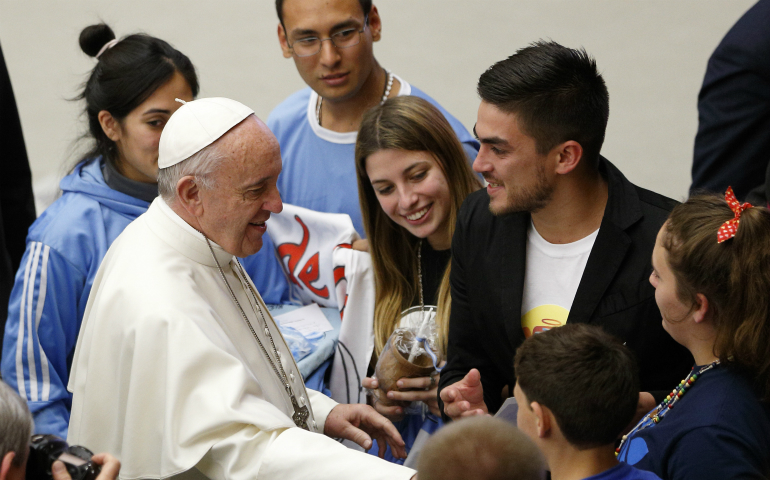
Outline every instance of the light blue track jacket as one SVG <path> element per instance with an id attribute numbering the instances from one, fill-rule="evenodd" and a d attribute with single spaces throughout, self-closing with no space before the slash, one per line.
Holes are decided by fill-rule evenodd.
<path id="1" fill-rule="evenodd" d="M 2 354 L 2 377 L 26 399 L 34 417 L 36 433 L 50 433 L 66 438 L 71 406 L 71 395 L 66 389 L 75 345 L 89 294 L 99 266 L 110 245 L 129 223 L 147 210 L 149 203 L 111 189 L 105 182 L 101 170 L 101 158 L 80 165 L 60 182 L 62 196 L 43 212 L 29 229 L 26 248 L 11 295 Z"/>

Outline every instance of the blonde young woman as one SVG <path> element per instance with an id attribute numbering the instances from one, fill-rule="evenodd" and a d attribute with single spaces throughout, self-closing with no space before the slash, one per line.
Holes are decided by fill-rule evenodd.
<path id="1" fill-rule="evenodd" d="M 437 306 L 436 322 L 438 335 L 436 346 L 440 357 L 445 356 L 450 300 L 449 281 L 451 240 L 459 208 L 468 195 L 481 187 L 453 130 L 440 111 L 423 99 L 411 96 L 391 98 L 364 116 L 358 135 L 355 152 L 360 204 L 374 269 L 375 285 L 375 313 L 374 317 L 375 347 L 373 365 L 393 332 L 400 324 L 403 311 L 415 305 Z M 387 406 L 375 401 L 374 406 L 378 411 L 396 421 L 409 450 L 419 430 L 434 431 L 440 424 L 436 388 L 439 379 L 435 376 L 398 379 L 399 391 L 389 391 L 387 396 L 389 400 L 425 403 L 430 415 L 406 415 L 402 406 Z M 372 389 L 378 386 L 377 378 L 368 377 L 363 382 L 363 386 Z"/>

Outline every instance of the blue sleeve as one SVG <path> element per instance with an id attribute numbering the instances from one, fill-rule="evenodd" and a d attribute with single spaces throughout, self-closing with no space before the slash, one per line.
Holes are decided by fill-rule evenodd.
<path id="1" fill-rule="evenodd" d="M 767 452 L 758 452 L 747 443 L 746 439 L 733 432 L 717 427 L 702 427 L 694 429 L 685 435 L 678 441 L 673 449 L 665 466 L 665 477 L 670 480 L 723 480 L 727 479 L 736 480 L 761 480 L 768 478 L 762 471 L 762 457 Z"/>
<path id="2" fill-rule="evenodd" d="M 3 345 L 1 366 L 3 379 L 27 401 L 34 418 L 36 433 L 50 433 L 66 438 L 71 405 L 71 394 L 66 390 L 73 353 L 82 317 L 82 310 L 79 305 L 86 282 L 86 275 L 47 245 L 37 242 L 28 242 L 12 291 Z"/>
<path id="3" fill-rule="evenodd" d="M 263 299 L 266 304 L 284 304 L 289 303 L 289 288 L 287 280 L 282 268 L 275 254 L 275 250 L 274 245 L 269 235 L 266 234 L 262 236 L 263 242 L 263 247 L 256 253 L 241 260 L 244 269 L 251 278 Z"/>

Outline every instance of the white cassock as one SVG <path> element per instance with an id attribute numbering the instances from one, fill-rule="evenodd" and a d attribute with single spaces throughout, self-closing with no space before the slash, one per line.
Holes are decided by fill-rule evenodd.
<path id="1" fill-rule="evenodd" d="M 251 280 L 238 275 L 234 257 L 212 242 L 213 249 L 235 296 L 270 356 L 274 355 L 264 328 L 267 323 L 292 389 L 301 406 L 310 406 L 309 431 L 297 428 L 290 416 L 295 412 L 288 395 L 243 318 L 219 272 L 204 237 L 184 221 L 158 197 L 147 212 L 129 225 L 111 246 L 94 281 L 75 352 L 69 388 L 74 394 L 68 441 L 96 452 L 111 452 L 122 462 L 121 479 L 163 478 L 181 474 L 203 475 L 217 479 L 409 479 L 414 471 L 347 448 L 322 433 L 326 417 L 337 402 L 305 387 L 292 355 L 261 299 L 257 296 L 266 322 L 255 311 L 254 298 L 246 292 Z"/>

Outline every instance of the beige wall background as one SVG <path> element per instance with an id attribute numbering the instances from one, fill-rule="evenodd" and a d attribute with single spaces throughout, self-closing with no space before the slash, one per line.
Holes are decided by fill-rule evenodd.
<path id="1" fill-rule="evenodd" d="M 374 48 L 381 64 L 432 95 L 470 129 L 474 125 L 478 101 L 474 88 L 479 75 L 492 64 L 537 39 L 549 38 L 571 47 L 584 46 L 596 59 L 610 90 L 611 112 L 604 152 L 634 183 L 682 200 L 689 186 L 693 141 L 697 126 L 697 95 L 710 53 L 733 24 L 756 0 L 383 0 L 376 2 L 383 20 L 383 38 Z M 271 0 L 136 0 L 126 1 L 68 0 L 0 0 L 0 38 L 20 112 L 37 192 L 50 192 L 77 155 L 76 138 L 86 130 L 80 102 L 67 100 L 75 97 L 95 61 L 81 52 L 76 41 L 82 27 L 103 20 L 120 36 L 142 31 L 164 39 L 189 56 L 198 69 L 202 96 L 226 96 L 250 105 L 262 119 L 289 94 L 304 86 L 291 61 L 282 58 L 276 36 L 277 17 Z"/>

